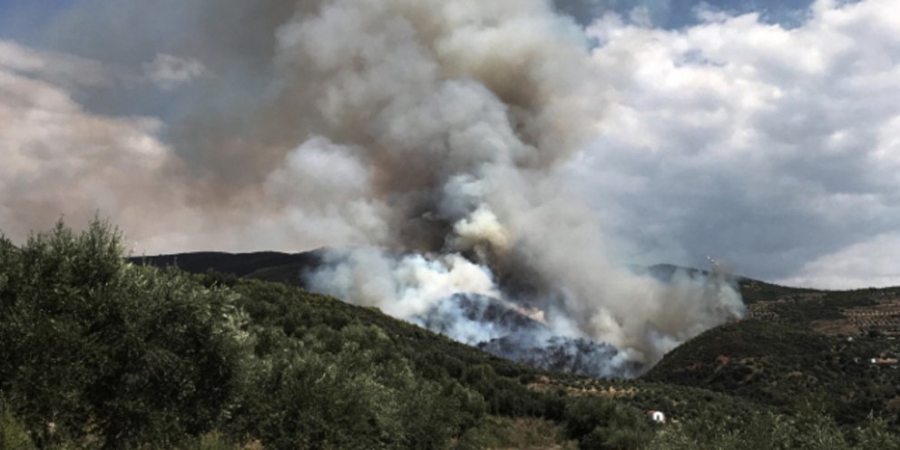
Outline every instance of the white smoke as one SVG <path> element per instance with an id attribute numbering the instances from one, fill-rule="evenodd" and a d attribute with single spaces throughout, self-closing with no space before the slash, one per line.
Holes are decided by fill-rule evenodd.
<path id="1" fill-rule="evenodd" d="M 354 303 L 378 307 L 389 314 L 435 328 L 461 341 L 474 344 L 512 336 L 510 326 L 499 326 L 472 312 L 472 301 L 461 302 L 459 295 L 493 299 L 506 310 L 541 319 L 541 346 L 558 337 L 606 342 L 623 351 L 610 354 L 611 368 L 630 362 L 652 364 L 675 345 L 742 312 L 739 295 L 722 279 L 683 276 L 669 282 L 627 271 L 609 252 L 595 214 L 561 187 L 558 170 L 591 134 L 604 106 L 585 31 L 544 0 L 331 0 L 309 1 L 268 0 L 258 5 L 260 19 L 247 24 L 248 47 L 232 49 L 202 33 L 218 29 L 201 23 L 182 57 L 158 56 L 141 67 L 167 91 L 205 85 L 187 97 L 192 102 L 171 120 L 169 129 L 151 134 L 147 148 L 164 153 L 170 171 L 168 191 L 179 223 L 191 223 L 182 243 L 196 236 L 215 246 L 231 241 L 236 248 L 265 243 L 306 247 L 325 245 L 351 249 L 330 252 L 322 269 L 308 276 L 311 287 Z M 205 0 L 191 0 L 192 7 L 207 5 Z M 171 55 L 171 49 L 160 49 L 154 55 Z M 236 95 L 242 88 L 259 95 Z M 110 194 L 126 200 L 123 190 Z M 156 142 L 164 136 L 172 147 Z M 294 16 L 278 16 L 289 9 Z"/>
<path id="2" fill-rule="evenodd" d="M 312 286 L 318 289 L 327 290 L 342 299 L 349 299 L 360 305 L 379 307 L 388 314 L 399 317 L 410 318 L 423 314 L 439 306 L 441 302 L 458 293 L 498 296 L 499 292 L 496 288 L 489 272 L 456 254 L 450 254 L 432 258 L 421 255 L 412 255 L 401 257 L 392 257 L 380 249 L 355 249 L 347 252 L 332 251 L 326 255 L 324 268 L 311 275 L 310 280 Z"/>

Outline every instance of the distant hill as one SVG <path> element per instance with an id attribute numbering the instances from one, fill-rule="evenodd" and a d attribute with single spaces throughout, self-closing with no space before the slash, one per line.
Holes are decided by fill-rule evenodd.
<path id="1" fill-rule="evenodd" d="M 748 306 L 750 318 L 810 329 L 825 334 L 835 336 L 843 335 L 854 336 L 869 333 L 900 336 L 900 287 L 872 288 L 842 291 L 828 291 L 785 287 L 749 279 L 741 279 L 740 288 L 745 302 Z"/>
<path id="2" fill-rule="evenodd" d="M 215 252 L 199 252 L 152 256 L 132 257 L 128 260 L 135 264 L 159 267 L 174 267 L 190 273 L 200 274 L 212 271 L 244 277 L 277 282 L 298 286 L 302 284 L 300 274 L 306 270 L 313 270 L 322 263 L 321 250 L 291 254 L 276 252 L 233 253 Z"/>

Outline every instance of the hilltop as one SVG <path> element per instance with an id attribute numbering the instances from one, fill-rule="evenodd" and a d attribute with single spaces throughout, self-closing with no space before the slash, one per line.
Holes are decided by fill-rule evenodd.
<path id="1" fill-rule="evenodd" d="M 301 274 L 306 271 L 313 270 L 322 263 L 321 251 L 311 251 L 299 253 L 264 252 L 242 253 L 237 254 L 221 252 L 198 252 L 164 255 L 133 257 L 129 258 L 130 262 L 140 265 L 148 265 L 162 268 L 173 267 L 190 273 L 199 274 L 210 272 L 215 272 L 248 278 L 279 282 L 295 286 L 302 286 Z"/>
<path id="2" fill-rule="evenodd" d="M 741 279 L 740 288 L 751 318 L 807 329 L 830 336 L 853 336 L 865 334 L 882 335 L 889 337 L 900 337 L 900 287 L 871 288 L 841 291 L 827 291 L 811 289 L 785 287 L 749 279 Z"/>

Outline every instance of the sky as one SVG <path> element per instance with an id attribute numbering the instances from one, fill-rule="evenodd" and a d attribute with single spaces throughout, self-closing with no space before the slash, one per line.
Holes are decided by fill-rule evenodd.
<path id="1" fill-rule="evenodd" d="M 569 194 L 583 199 L 598 215 L 610 253 L 631 264 L 672 263 L 706 268 L 710 257 L 740 274 L 784 284 L 828 288 L 900 285 L 900 118 L 900 4 L 894 0 L 830 1 L 556 0 L 556 11 L 569 17 L 564 39 L 580 46 L 591 90 L 576 110 L 593 122 L 589 134 L 558 170 Z M 0 0 L 0 230 L 17 241 L 63 217 L 78 223 L 100 212 L 122 228 L 135 252 L 153 253 L 209 249 L 302 251 L 320 246 L 367 244 L 378 229 L 357 226 L 373 213 L 350 198 L 363 186 L 334 186 L 321 172 L 336 170 L 342 178 L 365 177 L 366 168 L 322 154 L 291 160 L 281 148 L 295 148 L 318 129 L 311 119 L 283 114 L 299 107 L 273 93 L 286 86 L 302 91 L 304 85 L 278 75 L 292 64 L 277 49 L 287 33 L 280 25 L 314 2 L 262 1 L 259 8 L 239 1 L 54 0 L 48 1 Z M 319 49 L 333 48 L 330 42 L 319 42 Z"/>

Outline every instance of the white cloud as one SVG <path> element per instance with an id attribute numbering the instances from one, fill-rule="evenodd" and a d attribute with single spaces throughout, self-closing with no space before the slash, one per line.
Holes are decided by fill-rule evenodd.
<path id="1" fill-rule="evenodd" d="M 167 54 L 158 54 L 152 62 L 144 64 L 143 68 L 145 76 L 151 81 L 164 90 L 171 90 L 181 85 L 189 82 L 207 73 L 206 67 L 198 60 L 190 58 L 182 58 Z"/>
<path id="2" fill-rule="evenodd" d="M 834 253 L 826 255 L 807 263 L 796 275 L 776 281 L 783 284 L 798 286 L 809 286 L 830 289 L 848 289 L 868 287 L 900 286 L 900 266 L 897 262 L 897 255 L 900 255 L 900 235 L 895 233 L 877 236 L 862 242 L 848 246 Z"/>
<path id="3" fill-rule="evenodd" d="M 733 261 L 741 272 L 769 279 L 792 279 L 789 274 L 804 274 L 802 279 L 827 284 L 829 271 L 821 264 L 813 263 L 894 230 L 900 218 L 900 83 L 900 4 L 890 0 L 868 0 L 854 4 L 817 1 L 803 25 L 790 29 L 762 22 L 758 15 L 708 15 L 705 23 L 674 32 L 637 26 L 610 15 L 598 20 L 588 31 L 602 44 L 592 55 L 612 103 L 608 116 L 599 124 L 600 136 L 575 170 L 611 226 L 632 245 L 626 250 L 649 261 L 680 255 L 682 263 L 701 264 L 706 253 Z M 862 284 L 870 283 L 858 271 L 855 280 Z M 871 283 L 883 277 L 873 271 Z"/>
<path id="4" fill-rule="evenodd" d="M 368 172 L 351 157 L 352 148 L 344 148 L 320 139 L 310 140 L 276 164 L 263 185 L 240 190 L 190 170 L 174 148 L 163 140 L 167 124 L 159 118 L 134 116 L 110 116 L 91 111 L 78 101 L 85 96 L 85 88 L 93 88 L 110 71 L 100 62 L 35 50 L 13 43 L 0 41 L 0 231 L 15 242 L 22 242 L 30 232 L 45 230 L 62 216 L 73 227 L 85 226 L 95 214 L 110 218 L 134 245 L 134 253 L 161 253 L 207 249 L 246 251 L 265 249 L 304 250 L 321 246 L 377 241 L 379 234 L 384 234 L 383 205 L 365 198 L 369 185 Z"/>
<path id="5" fill-rule="evenodd" d="M 33 229 L 41 229 L 63 215 L 82 224 L 99 210 L 122 214 L 122 224 L 140 231 L 142 216 L 164 208 L 176 192 L 161 187 L 173 162 L 171 150 L 157 139 L 157 135 L 162 125 L 158 120 L 138 117 L 109 117 L 88 113 L 73 98 L 74 93 L 65 87 L 96 79 L 103 70 L 99 63 L 81 60 L 70 61 L 12 44 L 0 42 L 0 161 L 0 222 L 8 236 L 19 239 Z"/>
<path id="6" fill-rule="evenodd" d="M 0 71 L 13 74 L 45 80 L 52 83 L 69 87 L 78 85 L 83 86 L 91 86 L 106 85 L 111 82 L 111 73 L 99 62 L 59 53 L 46 51 L 39 51 L 24 47 L 12 41 L 0 40 Z"/>

